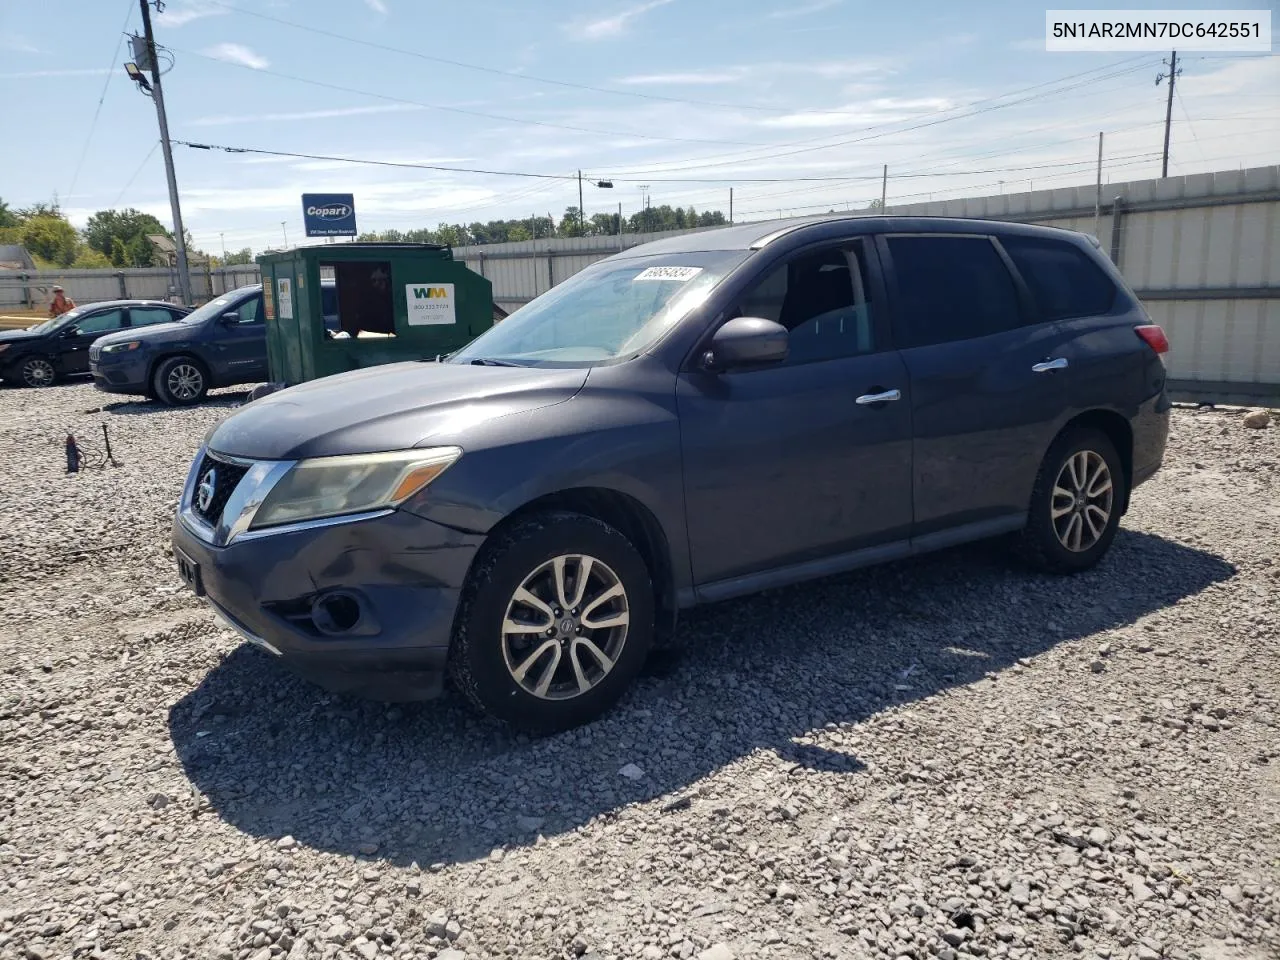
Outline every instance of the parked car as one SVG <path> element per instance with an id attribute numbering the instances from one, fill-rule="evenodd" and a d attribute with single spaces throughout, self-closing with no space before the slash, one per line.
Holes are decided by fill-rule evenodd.
<path id="1" fill-rule="evenodd" d="M 152 300 L 113 300 L 94 303 L 76 308 L 60 316 L 21 330 L 0 331 L 0 380 L 35 387 L 50 386 L 63 376 L 88 372 L 90 346 L 100 337 L 119 331 L 131 331 L 173 322 L 189 313 L 189 308 Z"/>
<path id="2" fill-rule="evenodd" d="M 236 289 L 210 301 L 174 323 L 158 326 L 136 334 L 128 330 L 102 339 L 89 351 L 89 364 L 96 387 L 107 392 L 144 395 L 171 405 L 188 405 L 200 402 L 211 388 L 266 381 L 269 372 L 261 283 Z M 333 281 L 324 281 L 322 287 L 326 313 L 332 300 L 336 317 L 336 301 Z"/>
<path id="3" fill-rule="evenodd" d="M 180 575 L 244 636 L 328 687 L 389 699 L 436 694 L 446 671 L 474 705 L 517 726 L 555 730 L 591 719 L 617 700 L 654 646 L 670 642 L 681 609 L 983 538 L 1009 535 L 1027 561 L 1056 574 L 1089 569 L 1107 553 L 1134 489 L 1161 466 L 1168 432 L 1164 336 L 1090 237 L 1052 228 L 954 219 L 832 218 L 728 227 L 640 245 L 595 264 L 533 301 L 441 363 L 402 363 L 344 374 L 280 391 L 237 412 L 212 431 L 192 463 L 172 532 Z"/>

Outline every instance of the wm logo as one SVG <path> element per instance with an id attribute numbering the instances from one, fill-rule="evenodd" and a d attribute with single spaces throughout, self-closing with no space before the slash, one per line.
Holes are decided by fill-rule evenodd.
<path id="1" fill-rule="evenodd" d="M 446 289 L 442 287 L 413 287 L 415 299 L 424 299 L 447 298 L 448 295 Z"/>

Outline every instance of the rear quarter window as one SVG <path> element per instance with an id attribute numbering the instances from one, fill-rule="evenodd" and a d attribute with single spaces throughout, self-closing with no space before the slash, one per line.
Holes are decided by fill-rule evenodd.
<path id="1" fill-rule="evenodd" d="M 1064 241 L 1020 236 L 1004 236 L 999 241 L 1009 255 L 1031 292 L 1042 321 L 1053 321 L 1106 314 L 1112 309 L 1117 293 L 1114 283 L 1091 257 L 1073 244 Z"/>

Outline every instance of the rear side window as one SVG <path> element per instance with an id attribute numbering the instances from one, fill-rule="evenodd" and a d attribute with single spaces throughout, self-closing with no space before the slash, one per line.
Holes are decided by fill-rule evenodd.
<path id="1" fill-rule="evenodd" d="M 1070 243 L 1031 237 L 1008 236 L 999 239 L 1030 289 L 1042 320 L 1051 321 L 1105 314 L 1112 308 L 1117 291 L 1110 278 L 1086 253 Z"/>
<path id="2" fill-rule="evenodd" d="M 981 337 L 1014 329 L 1023 324 L 1015 283 L 993 243 L 986 237 L 934 236 L 893 236 L 886 238 L 896 282 L 895 317 L 901 328 L 901 342 L 912 347 Z"/>
<path id="3" fill-rule="evenodd" d="M 131 307 L 130 312 L 130 325 L 135 328 L 171 322 L 175 319 L 174 314 L 166 308 L 158 307 Z"/>

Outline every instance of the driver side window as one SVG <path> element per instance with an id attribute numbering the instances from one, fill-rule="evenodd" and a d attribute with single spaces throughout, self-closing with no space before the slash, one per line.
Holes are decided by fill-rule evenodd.
<path id="1" fill-rule="evenodd" d="M 259 294 L 242 303 L 236 310 L 239 316 L 240 325 L 262 322 L 263 297 Z"/>
<path id="2" fill-rule="evenodd" d="M 98 313 L 80 320 L 74 324 L 79 335 L 104 334 L 122 329 L 124 324 L 124 310 L 117 309 Z"/>
<path id="3" fill-rule="evenodd" d="M 776 266 L 742 296 L 731 315 L 758 317 L 775 321 L 787 328 L 790 335 L 787 365 L 796 365 L 872 353 L 878 349 L 874 338 L 864 246 L 860 240 L 849 244 L 802 253 Z"/>

